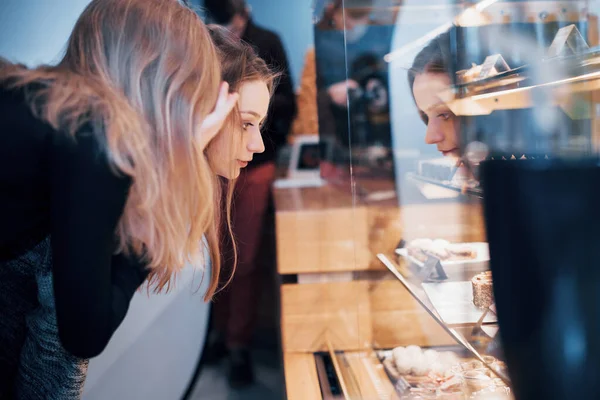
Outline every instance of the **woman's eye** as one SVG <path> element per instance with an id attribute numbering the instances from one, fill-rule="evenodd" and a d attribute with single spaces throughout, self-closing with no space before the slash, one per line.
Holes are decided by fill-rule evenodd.
<path id="1" fill-rule="evenodd" d="M 448 120 L 450 117 L 450 113 L 439 113 L 437 117 L 443 120 Z"/>
<path id="2" fill-rule="evenodd" d="M 243 129 L 246 130 L 250 127 L 255 125 L 249 122 L 244 122 L 243 125 Z"/>

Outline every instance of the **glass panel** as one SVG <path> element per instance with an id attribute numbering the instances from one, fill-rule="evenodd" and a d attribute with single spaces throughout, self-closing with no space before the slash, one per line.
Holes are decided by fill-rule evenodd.
<path id="1" fill-rule="evenodd" d="M 368 318 L 356 318 L 360 338 L 370 341 L 366 349 L 339 349 L 333 339 L 331 357 L 342 393 L 354 398 L 368 398 L 367 378 L 374 358 L 384 366 L 385 378 L 376 378 L 380 398 L 547 398 L 586 398 L 599 391 L 586 372 L 600 369 L 590 354 L 595 354 L 598 326 L 590 316 L 596 314 L 596 272 L 585 267 L 593 260 L 593 244 L 600 236 L 593 224 L 600 194 L 593 181 L 598 176 L 597 92 L 600 62 L 598 42 L 598 3 L 594 1 L 504 1 L 342 0 L 315 2 L 315 37 L 322 178 L 351 194 L 353 210 L 354 248 L 353 282 L 367 286 Z M 359 226 L 364 213 L 370 263 L 360 261 L 365 241 Z M 363 321 L 369 321 L 370 332 L 361 331 Z M 353 361 L 357 356 L 364 361 L 361 368 Z M 365 310 L 356 304 L 356 316 Z"/>

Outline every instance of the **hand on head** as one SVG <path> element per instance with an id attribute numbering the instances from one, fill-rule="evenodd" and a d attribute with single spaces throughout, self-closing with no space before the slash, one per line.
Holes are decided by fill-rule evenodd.
<path id="1" fill-rule="evenodd" d="M 229 84 L 225 82 L 222 82 L 218 98 L 214 109 L 202 122 L 199 128 L 198 135 L 202 148 L 205 148 L 208 144 L 220 131 L 226 119 L 238 102 L 239 96 L 237 93 L 229 93 Z"/>

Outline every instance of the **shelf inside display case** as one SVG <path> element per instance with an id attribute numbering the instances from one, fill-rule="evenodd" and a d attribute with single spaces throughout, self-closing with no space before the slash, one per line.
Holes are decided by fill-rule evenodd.
<path id="1" fill-rule="evenodd" d="M 408 173 L 406 177 L 410 180 L 418 183 L 434 185 L 460 194 L 466 195 L 477 198 L 483 198 L 483 192 L 480 186 L 459 186 L 449 180 L 439 180 L 427 177 L 414 173 Z"/>
<path id="2" fill-rule="evenodd" d="M 433 319 L 461 346 L 475 359 L 481 362 L 493 371 L 496 376 L 506 383 L 510 383 L 506 370 L 495 368 L 489 361 L 489 357 L 496 359 L 502 359 L 497 324 L 482 324 L 488 312 L 482 310 L 480 319 L 475 323 L 467 323 L 455 325 L 446 323 L 430 299 L 423 284 L 423 280 L 411 271 L 407 265 L 395 262 L 392 257 L 382 254 L 378 254 L 378 258 L 393 275 L 400 281 L 409 292 Z M 466 270 L 462 280 L 469 282 L 474 275 L 473 271 Z M 450 277 L 448 281 L 460 282 L 460 277 Z"/>
<path id="3" fill-rule="evenodd" d="M 589 48 L 575 26 L 569 25 L 559 30 L 552 45 L 548 51 L 548 56 L 538 61 L 514 68 L 496 71 L 493 64 L 503 57 L 499 54 L 489 56 L 482 65 L 474 65 L 471 69 L 460 71 L 459 83 L 439 95 L 456 116 L 469 116 L 488 115 L 495 111 L 502 110 L 531 108 L 542 98 L 550 105 L 561 107 L 572 119 L 591 118 L 591 112 L 583 113 L 575 113 L 574 101 L 582 99 L 590 103 L 600 103 L 600 51 L 599 47 Z M 577 45 L 567 45 L 574 32 Z M 567 48 L 571 49 L 571 54 L 563 51 Z"/>
<path id="4" fill-rule="evenodd" d="M 564 111 L 574 119 L 593 117 L 590 113 L 579 115 L 573 113 L 573 101 L 577 97 L 591 104 L 600 103 L 600 96 L 598 92 L 600 88 L 600 70 L 580 75 L 554 80 L 549 82 L 531 85 L 521 85 L 512 78 L 505 85 L 499 84 L 495 88 L 486 87 L 480 92 L 461 97 L 456 94 L 455 89 L 440 93 L 440 97 L 456 116 L 467 116 L 490 115 L 493 111 L 532 108 L 535 104 L 534 99 L 546 98 L 550 105 L 561 107 Z"/>
<path id="5" fill-rule="evenodd" d="M 320 352 L 313 355 L 321 393 L 324 400 L 369 399 L 393 400 L 414 399 L 471 399 L 474 394 L 479 399 L 513 399 L 509 386 L 489 369 L 485 368 L 484 364 L 459 345 L 424 348 L 412 346 L 381 350 Z M 502 366 L 502 362 L 490 356 L 485 356 L 485 360 L 491 365 Z"/>

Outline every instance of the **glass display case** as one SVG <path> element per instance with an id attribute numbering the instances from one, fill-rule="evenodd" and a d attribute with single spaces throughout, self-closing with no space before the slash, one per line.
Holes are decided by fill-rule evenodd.
<path id="1" fill-rule="evenodd" d="M 537 1 L 345 0 L 314 2 L 316 80 L 322 177 L 328 184 L 316 188 L 276 189 L 278 268 L 282 278 L 282 336 L 288 399 L 529 399 L 598 398 L 600 388 L 593 377 L 600 369 L 595 313 L 598 306 L 593 248 L 600 235 L 596 231 L 599 190 L 598 136 L 600 57 L 598 38 L 598 1 Z"/>

